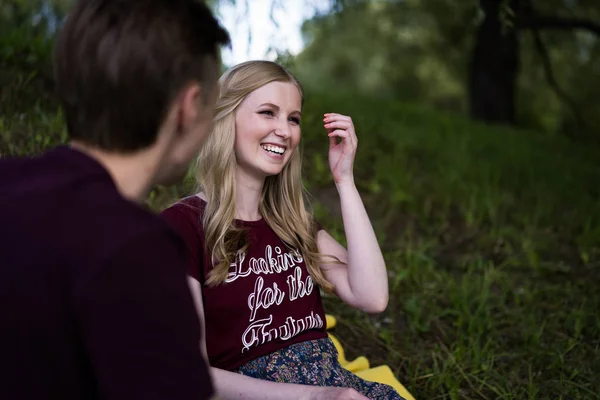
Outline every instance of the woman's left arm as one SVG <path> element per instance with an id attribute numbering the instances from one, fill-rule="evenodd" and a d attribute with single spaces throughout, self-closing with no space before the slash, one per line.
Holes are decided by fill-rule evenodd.
<path id="1" fill-rule="evenodd" d="M 329 161 L 334 180 L 339 194 L 343 221 L 347 244 L 347 250 L 324 230 L 319 230 L 317 239 L 320 254 L 336 257 L 345 264 L 330 262 L 326 256 L 322 262 L 321 267 L 328 281 L 334 285 L 336 293 L 345 303 L 369 313 L 382 312 L 388 305 L 388 283 L 386 267 L 375 233 L 359 193 L 354 183 L 353 172 L 353 164 L 357 146 L 357 139 L 351 118 L 338 114 L 326 114 L 324 122 L 330 139 Z"/>

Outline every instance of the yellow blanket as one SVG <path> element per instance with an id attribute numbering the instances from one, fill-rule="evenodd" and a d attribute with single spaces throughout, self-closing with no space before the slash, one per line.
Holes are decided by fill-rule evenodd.
<path id="1" fill-rule="evenodd" d="M 339 340 L 330 332 L 327 333 L 333 342 L 338 352 L 338 359 L 341 365 L 346 369 L 352 372 L 363 379 L 370 381 L 386 384 L 391 386 L 403 397 L 407 400 L 415 400 L 414 398 L 400 382 L 395 377 L 389 366 L 384 365 L 371 368 L 368 360 L 365 356 L 360 356 L 355 359 L 350 361 L 345 358 L 345 352 Z M 336 319 L 331 315 L 326 315 L 327 325 L 328 330 L 336 326 Z"/>

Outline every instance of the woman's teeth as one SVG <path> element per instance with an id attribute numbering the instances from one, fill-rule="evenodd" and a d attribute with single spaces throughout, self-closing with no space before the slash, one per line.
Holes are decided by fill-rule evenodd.
<path id="1" fill-rule="evenodd" d="M 285 149 L 281 147 L 270 145 L 261 145 L 261 147 L 267 151 L 280 155 L 282 155 L 285 151 Z"/>

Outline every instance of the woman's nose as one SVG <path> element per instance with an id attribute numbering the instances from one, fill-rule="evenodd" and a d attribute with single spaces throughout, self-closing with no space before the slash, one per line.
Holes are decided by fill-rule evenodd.
<path id="1" fill-rule="evenodd" d="M 289 126 L 284 126 L 286 127 L 277 127 L 274 132 L 277 136 L 284 138 L 289 138 L 291 134 Z"/>

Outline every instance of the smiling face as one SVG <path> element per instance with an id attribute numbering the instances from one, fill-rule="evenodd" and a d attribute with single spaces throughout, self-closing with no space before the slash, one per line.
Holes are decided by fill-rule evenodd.
<path id="1" fill-rule="evenodd" d="M 244 172 L 245 175 L 264 180 L 265 176 L 278 175 L 290 159 L 300 140 L 301 96 L 299 90 L 293 83 L 276 81 L 267 84 L 249 94 L 240 105 L 236 113 L 235 120 L 236 131 L 235 142 L 235 152 L 238 170 Z"/>

